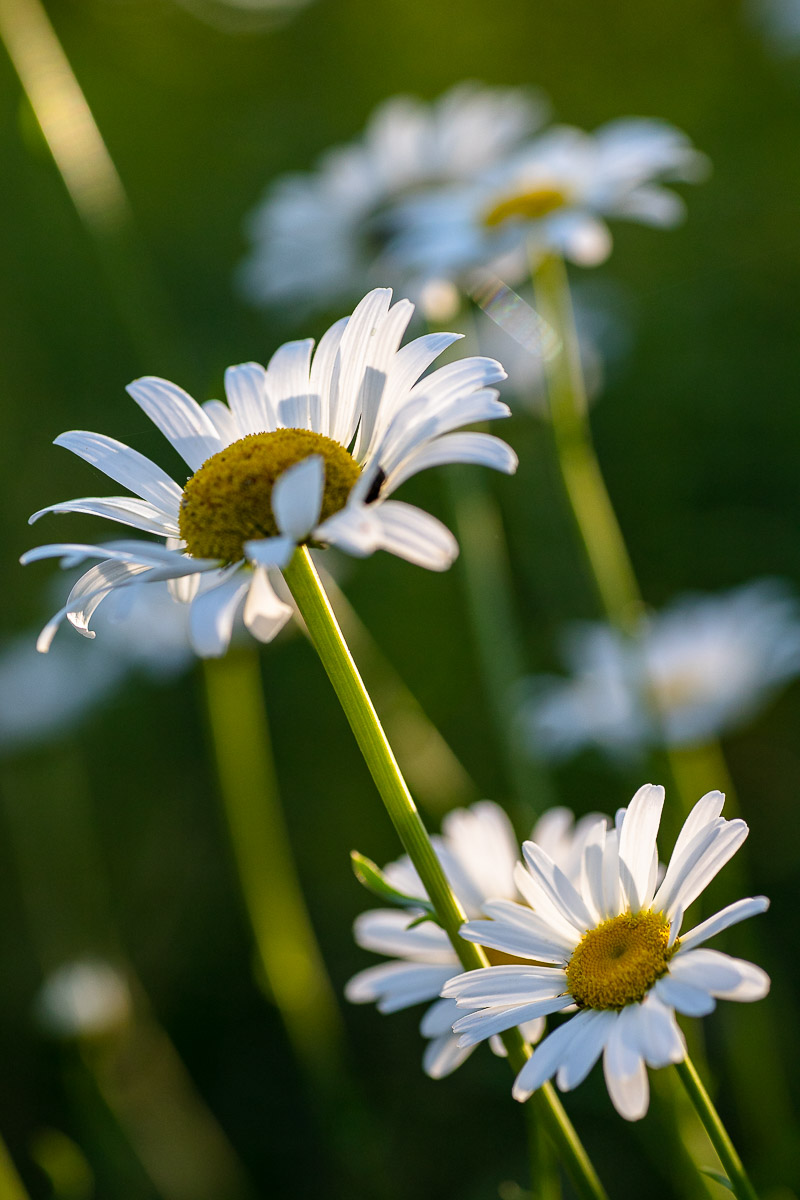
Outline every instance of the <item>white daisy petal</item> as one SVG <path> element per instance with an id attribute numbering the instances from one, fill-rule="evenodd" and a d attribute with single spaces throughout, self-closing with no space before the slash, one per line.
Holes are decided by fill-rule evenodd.
<path id="1" fill-rule="evenodd" d="M 271 358 L 267 366 L 266 385 L 268 396 L 277 413 L 279 423 L 288 428 L 310 428 L 310 361 L 314 343 L 312 339 L 304 339 L 283 344 Z"/>
<path id="2" fill-rule="evenodd" d="M 678 980 L 669 973 L 655 984 L 654 991 L 657 997 L 665 1004 L 675 1009 L 686 1016 L 697 1017 L 705 1016 L 713 1012 L 716 1006 L 716 1001 L 704 990 Z"/>
<path id="3" fill-rule="evenodd" d="M 461 1015 L 454 1001 L 450 999 L 439 999 L 427 1009 L 420 1023 L 420 1032 L 425 1038 L 437 1037 L 446 1033 L 452 1035 L 452 1027 L 454 1022 Z"/>
<path id="4" fill-rule="evenodd" d="M 54 444 L 68 449 L 103 472 L 112 479 L 171 516 L 177 521 L 182 492 L 180 487 L 160 468 L 143 455 L 110 437 L 86 431 L 71 431 L 60 435 L 54 440 Z"/>
<path id="5" fill-rule="evenodd" d="M 707 793 L 697 801 L 683 825 L 676 841 L 671 858 L 676 861 L 684 854 L 700 830 L 712 824 L 720 817 L 724 805 L 725 795 L 716 789 Z"/>
<path id="6" fill-rule="evenodd" d="M 215 426 L 196 401 L 182 389 L 169 381 L 156 377 L 144 377 L 129 384 L 126 390 L 171 443 L 194 473 L 210 457 L 224 448 Z"/>
<path id="7" fill-rule="evenodd" d="M 272 488 L 271 503 L 276 522 L 282 534 L 299 542 L 307 536 L 318 522 L 322 503 L 325 478 L 325 463 L 320 455 L 312 455 L 291 466 L 280 475 Z"/>
<path id="8" fill-rule="evenodd" d="M 360 914 L 354 925 L 354 938 L 362 948 L 385 954 L 400 955 L 419 961 L 441 962 L 446 960 L 456 967 L 458 961 L 446 935 L 440 927 L 431 922 L 424 922 L 413 926 L 414 917 L 408 913 L 391 909 L 377 909 Z"/>
<path id="9" fill-rule="evenodd" d="M 479 920 L 469 922 L 461 927 L 461 936 L 467 940 L 516 956 L 561 965 L 568 959 L 574 946 L 565 949 L 565 941 L 553 935 L 551 927 L 529 910 L 531 923 L 513 922 L 499 918 L 485 921 Z M 487 904 L 487 911 L 492 907 Z"/>
<path id="10" fill-rule="evenodd" d="M 567 990 L 566 977 L 563 972 L 544 967 L 528 966 L 522 964 L 481 968 L 457 976 L 445 985 L 442 994 L 455 1000 L 459 1008 L 480 1008 L 499 1003 L 505 1006 L 529 1002 L 540 999 L 551 999 L 561 995 Z"/>
<path id="11" fill-rule="evenodd" d="M 178 523 L 174 518 L 147 501 L 128 497 L 87 497 L 48 506 L 34 513 L 29 519 L 30 525 L 47 513 L 79 512 L 84 514 L 105 517 L 147 532 L 163 536 L 177 536 L 179 532 Z"/>
<path id="12" fill-rule="evenodd" d="M 237 437 L 274 429 L 277 423 L 276 414 L 267 394 L 265 367 L 257 363 L 250 362 L 228 367 L 225 372 L 225 391 L 232 416 L 239 431 Z"/>
<path id="13" fill-rule="evenodd" d="M 380 505 L 375 515 L 378 526 L 379 547 L 422 567 L 438 571 L 447 570 L 458 555 L 458 544 L 449 530 L 433 516 L 414 506 L 398 501 L 389 501 Z"/>
<path id="14" fill-rule="evenodd" d="M 374 507 L 368 507 L 360 504 L 348 503 L 348 505 L 321 524 L 315 531 L 315 537 L 320 540 L 356 557 L 367 557 L 380 548 L 381 525 Z"/>
<path id="15" fill-rule="evenodd" d="M 572 1090 L 584 1080 L 594 1066 L 604 1049 L 616 1021 L 618 1014 L 609 1010 L 589 1010 L 584 1021 L 573 1029 L 573 1035 L 562 1057 L 556 1077 L 557 1086 L 563 1091 Z"/>
<path id="16" fill-rule="evenodd" d="M 459 1047 L 465 1047 L 477 1044 L 493 1035 L 504 1032 L 536 1017 L 547 1016 L 563 1010 L 571 1000 L 560 996 L 553 998 L 547 998 L 505 1008 L 497 1006 L 468 1014 L 454 1023 L 454 1032 L 459 1034 Z"/>
<path id="17" fill-rule="evenodd" d="M 444 1078 L 449 1075 L 468 1058 L 473 1051 L 473 1047 L 463 1048 L 459 1046 L 457 1037 L 451 1033 L 433 1038 L 428 1043 L 423 1054 L 423 1069 L 429 1077 L 436 1080 Z"/>
<path id="18" fill-rule="evenodd" d="M 390 371 L 400 343 L 415 308 L 409 300 L 402 300 L 393 305 L 378 328 L 375 336 L 371 341 L 358 403 L 361 415 L 354 454 L 359 460 L 364 457 L 373 438 L 386 389 Z"/>
<path id="19" fill-rule="evenodd" d="M 256 566 L 264 568 L 274 567 L 281 568 L 285 567 L 291 559 L 297 544 L 294 538 L 286 536 L 279 536 L 270 538 L 251 540 L 244 543 L 244 552 L 247 560 Z"/>
<path id="20" fill-rule="evenodd" d="M 240 439 L 244 435 L 234 414 L 227 405 L 218 400 L 209 400 L 201 405 L 203 411 L 211 421 L 219 436 L 221 442 L 226 446 Z"/>
<path id="21" fill-rule="evenodd" d="M 641 1003 L 631 1007 L 635 1014 L 636 1030 L 636 1040 L 640 1051 L 647 1064 L 654 1068 L 661 1068 L 684 1059 L 686 1051 L 685 1041 L 675 1019 L 674 1011 L 660 1000 L 655 994 L 650 993 Z"/>
<path id="22" fill-rule="evenodd" d="M 637 911 L 645 907 L 650 898 L 647 893 L 656 841 L 665 795 L 663 787 L 646 784 L 636 792 L 628 808 L 623 822 L 619 844 L 620 869 L 623 887 L 632 910 Z"/>
<path id="23" fill-rule="evenodd" d="M 724 821 L 720 826 L 706 826 L 690 844 L 681 867 L 667 886 L 668 868 L 667 875 L 653 902 L 654 908 L 663 910 L 669 918 L 678 905 L 685 911 L 718 873 L 743 843 L 750 831 L 743 820 Z"/>
<path id="24" fill-rule="evenodd" d="M 293 611 L 291 606 L 280 600 L 269 581 L 267 571 L 262 567 L 255 567 L 251 580 L 243 613 L 243 620 L 246 628 L 260 642 L 267 643 L 273 640 L 291 617 Z"/>
<path id="25" fill-rule="evenodd" d="M 330 437 L 344 445 L 348 445 L 353 437 L 360 415 L 359 402 L 365 367 L 371 352 L 373 341 L 388 311 L 392 293 L 390 289 L 376 289 L 366 295 L 355 309 L 343 333 L 339 350 L 340 367 L 335 400 L 335 410 L 332 414 Z"/>
<path id="26" fill-rule="evenodd" d="M 682 954 L 700 945 L 730 926 L 750 917 L 767 911 L 769 904 L 767 897 L 760 896 L 739 900 L 729 905 L 718 913 L 702 922 L 687 933 L 681 936 L 681 942 L 678 954 Z"/>
<path id="27" fill-rule="evenodd" d="M 428 1000 L 436 999 L 448 972 L 448 967 L 434 964 L 400 961 L 380 964 L 366 969 L 355 976 L 346 984 L 345 993 L 348 1000 L 357 1004 L 375 1001 L 380 1012 L 385 1013 L 395 1012 Z"/>
<path id="28" fill-rule="evenodd" d="M 581 897 L 563 873 L 547 854 L 534 842 L 523 842 L 522 851 L 529 869 L 534 879 L 565 920 L 581 933 L 592 926 L 592 919 Z"/>
<path id="29" fill-rule="evenodd" d="M 701 948 L 675 956 L 670 965 L 670 976 L 677 981 L 702 990 L 718 998 L 750 1001 L 763 998 L 769 991 L 770 981 L 766 973 L 755 965 L 711 949 Z"/>
<path id="30" fill-rule="evenodd" d="M 649 1102 L 649 1089 L 646 1066 L 636 1044 L 634 1007 L 620 1011 L 608 1038 L 603 1057 L 604 1073 L 609 1095 L 615 1108 L 626 1120 L 633 1121 L 641 1119 L 646 1114 Z"/>
<path id="31" fill-rule="evenodd" d="M 528 1099 L 530 1095 L 556 1074 L 574 1038 L 580 1033 L 583 1026 L 592 1016 L 590 1010 L 584 1010 L 570 1018 L 543 1039 L 541 1043 L 535 1048 L 531 1057 L 518 1074 L 511 1093 L 515 1099 L 522 1102 Z"/>
<path id="32" fill-rule="evenodd" d="M 336 380 L 338 376 L 339 364 L 338 353 L 344 331 L 350 318 L 342 318 L 327 330 L 318 344 L 311 363 L 309 382 L 309 392 L 317 408 L 316 423 L 311 426 L 325 436 L 329 436 L 332 407 L 332 396 L 336 394 Z"/>
<path id="33" fill-rule="evenodd" d="M 190 634 L 193 647 L 200 657 L 220 657 L 228 649 L 235 619 L 249 587 L 249 579 L 242 579 L 242 574 L 237 568 L 232 575 L 209 590 L 198 594 L 192 602 L 190 610 Z"/>
<path id="34" fill-rule="evenodd" d="M 487 466 L 511 475 L 517 470 L 518 462 L 516 454 L 504 441 L 492 435 L 468 432 L 448 434 L 423 445 L 409 455 L 387 478 L 382 490 L 387 496 L 413 475 L 433 467 L 454 463 L 477 464 Z"/>

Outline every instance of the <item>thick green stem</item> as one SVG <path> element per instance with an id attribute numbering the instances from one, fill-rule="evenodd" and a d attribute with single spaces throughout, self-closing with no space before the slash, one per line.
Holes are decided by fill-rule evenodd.
<path id="1" fill-rule="evenodd" d="M 338 625 L 307 549 L 300 547 L 283 574 L 308 629 L 308 633 L 341 704 L 366 763 L 402 843 L 417 870 L 428 895 L 462 965 L 469 970 L 489 965 L 482 949 L 458 936 L 466 915 L 450 887 L 427 832 L 403 778 L 370 699 Z M 549 1084 L 537 1092 L 532 1100 L 571 1177 L 581 1200 L 605 1200 L 606 1194 L 568 1118 Z M 519 1072 L 530 1052 L 517 1028 L 503 1036 L 511 1067 Z"/>
<path id="2" fill-rule="evenodd" d="M 757 1200 L 757 1195 L 750 1182 L 740 1158 L 691 1060 L 687 1057 L 684 1061 L 676 1065 L 676 1069 L 693 1103 L 724 1168 L 734 1194 L 741 1200 Z"/>
<path id="3" fill-rule="evenodd" d="M 537 306 L 542 316 L 560 337 L 560 347 L 546 362 L 549 401 L 559 464 L 565 487 L 604 611 L 611 622 L 627 632 L 633 631 L 643 608 L 641 595 L 623 536 L 606 488 L 592 442 L 578 341 L 565 265 L 560 257 L 549 254 L 534 268 L 533 277 Z"/>
<path id="4" fill-rule="evenodd" d="M 312 1079 L 337 1067 L 342 1036 L 341 1016 L 307 911 L 280 805 L 257 650 L 235 650 L 222 659 L 206 661 L 204 674 L 209 714 L 222 797 L 244 902 L 252 927 L 264 981 L 282 1017 L 296 1055 Z"/>

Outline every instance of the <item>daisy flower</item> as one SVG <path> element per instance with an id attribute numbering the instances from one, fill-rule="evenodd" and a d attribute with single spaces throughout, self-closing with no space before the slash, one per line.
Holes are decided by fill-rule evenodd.
<path id="1" fill-rule="evenodd" d="M 239 275 L 245 293 L 256 303 L 290 305 L 298 310 L 325 309 L 365 290 L 382 275 L 381 252 L 392 227 L 391 205 L 415 191 L 470 180 L 497 161 L 502 160 L 541 124 L 547 107 L 539 97 L 521 89 L 489 88 L 470 82 L 459 84 L 429 105 L 410 96 L 396 96 L 384 102 L 373 113 L 360 140 L 328 150 L 313 172 L 284 176 L 271 186 L 247 222 L 253 248 Z"/>
<path id="2" fill-rule="evenodd" d="M 512 1093 L 520 1102 L 554 1076 L 560 1090 L 572 1090 L 586 1077 L 602 1054 L 606 1085 L 615 1108 L 628 1120 L 640 1119 L 647 1112 L 649 1093 L 647 1070 L 682 1061 L 687 1051 L 675 1015 L 704 1016 L 713 1010 L 718 998 L 752 1002 L 768 994 L 769 978 L 760 968 L 702 945 L 712 937 L 737 922 L 768 908 L 765 896 L 739 900 L 681 935 L 685 912 L 744 841 L 749 829 L 743 821 L 722 819 L 723 795 L 713 791 L 700 799 L 685 822 L 659 886 L 656 838 L 664 799 L 664 788 L 645 784 L 617 815 L 613 830 L 598 819 L 585 840 L 579 881 L 571 882 L 547 852 L 533 842 L 523 844 L 524 863 L 516 867 L 515 882 L 530 906 L 508 904 L 506 914 L 467 923 L 460 932 L 468 940 L 535 963 L 492 967 L 468 972 L 448 981 L 441 994 L 466 1013 L 453 1024 L 462 1050 L 529 1020 L 548 1016 L 577 1006 L 578 1011 L 542 1041 L 516 1078 Z"/>
<path id="3" fill-rule="evenodd" d="M 605 218 L 622 218 L 659 226 L 675 225 L 684 215 L 683 200 L 661 184 L 666 181 L 696 181 L 706 175 L 707 162 L 682 132 L 663 121 L 629 118 L 613 121 L 590 134 L 573 127 L 559 126 L 548 130 L 511 157 L 467 183 L 411 197 L 399 209 L 395 221 L 396 232 L 388 248 L 389 261 L 401 270 L 435 278 L 470 280 L 476 270 L 488 268 L 512 283 L 528 275 L 531 260 L 553 251 L 582 266 L 596 266 L 610 255 L 612 240 Z"/>
<path id="4" fill-rule="evenodd" d="M 757 581 L 718 596 L 689 595 L 679 599 L 665 611 L 646 618 L 633 641 L 604 623 L 575 626 L 566 642 L 565 657 L 573 675 L 568 679 L 542 677 L 531 682 L 531 695 L 521 708 L 520 722 L 538 751 L 560 759 L 592 744 L 613 755 L 630 755 L 647 746 L 665 743 L 675 746 L 695 745 L 719 735 L 752 716 L 781 684 L 800 674 L 800 610 L 786 588 L 776 581 Z"/>
<path id="5" fill-rule="evenodd" d="M 423 1068 L 431 1078 L 442 1078 L 456 1069 L 470 1054 L 474 1046 L 460 1047 L 451 1026 L 459 1014 L 454 1000 L 438 998 L 444 984 L 459 970 L 460 963 L 444 930 L 430 920 L 413 926 L 414 914 L 396 909 L 377 909 L 360 914 L 354 925 L 354 936 L 361 948 L 389 956 L 393 960 L 362 970 L 347 983 L 345 995 L 353 1003 L 376 1002 L 379 1012 L 390 1013 L 428 1001 L 434 1001 L 422 1018 L 420 1033 L 428 1040 L 423 1059 Z M 514 881 L 517 843 L 507 814 L 495 802 L 481 801 L 466 809 L 453 810 L 443 820 L 441 837 L 432 839 L 449 881 L 467 915 L 477 917 L 486 912 L 503 912 L 507 902 L 521 898 Z M 569 876 L 580 865 L 582 839 L 595 824 L 595 817 L 575 823 L 568 809 L 555 808 L 542 815 L 531 836 L 551 853 Z M 426 899 L 425 889 L 409 859 L 404 857 L 386 867 L 383 873 L 390 884 L 404 895 Z M 544 1030 L 544 1021 L 537 1018 L 522 1025 L 523 1037 L 536 1042 Z M 492 1049 L 499 1054 L 506 1053 L 499 1038 L 492 1038 Z"/>
<path id="6" fill-rule="evenodd" d="M 22 556 L 23 564 L 55 556 L 71 567 L 87 557 L 102 560 L 77 580 L 66 603 L 40 634 L 37 648 L 46 652 L 63 617 L 85 636 L 94 636 L 88 624 L 99 603 L 113 591 L 133 583 L 169 580 L 190 604 L 190 636 L 198 655 L 213 656 L 225 653 L 238 612 L 255 638 L 270 642 L 293 612 L 274 592 L 268 571 L 286 566 L 299 544 L 331 545 L 360 558 L 382 548 L 433 571 L 447 569 L 459 551 L 453 535 L 433 516 L 389 496 L 406 480 L 425 468 L 452 462 L 482 463 L 512 474 L 517 458 L 505 442 L 482 432 L 452 432 L 467 424 L 510 414 L 491 386 L 506 376 L 499 362 L 477 357 L 456 361 L 420 378 L 458 334 L 427 335 L 398 348 L 414 308 L 407 299 L 390 306 L 391 290 L 377 288 L 363 299 L 352 315 L 329 328 L 312 356 L 313 340 L 285 343 L 265 368 L 253 362 L 227 369 L 225 382 L 228 404 L 213 400 L 201 406 L 177 385 L 152 376 L 135 381 L 127 390 L 194 472 L 183 486 L 138 452 L 105 435 L 75 431 L 55 439 L 132 492 L 134 496 L 89 497 L 51 505 L 34 514 L 32 521 L 49 512 L 81 512 L 109 518 L 160 537 L 163 541 L 123 540 L 100 544 L 61 543 L 39 547 Z"/>

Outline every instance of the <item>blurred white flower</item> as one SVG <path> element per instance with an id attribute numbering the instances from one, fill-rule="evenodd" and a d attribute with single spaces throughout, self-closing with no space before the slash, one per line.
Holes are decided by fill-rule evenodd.
<path id="1" fill-rule="evenodd" d="M 750 0 L 746 10 L 752 22 L 760 31 L 768 48 L 776 57 L 785 58 L 800 54 L 800 0 Z"/>
<path id="2" fill-rule="evenodd" d="M 459 1049 L 451 1025 L 458 1015 L 454 1001 L 437 998 L 443 986 L 459 969 L 459 961 L 445 932 L 430 920 L 412 927 L 415 914 L 396 909 L 377 909 L 360 914 L 354 925 L 355 940 L 365 949 L 390 956 L 392 960 L 359 972 L 346 986 L 346 997 L 353 1003 L 375 1002 L 379 1011 L 386 1014 L 431 1000 L 435 1001 L 423 1016 L 419 1031 L 428 1040 L 423 1059 L 424 1071 L 433 1078 L 441 1078 L 455 1070 L 471 1052 L 471 1048 Z M 503 911 L 504 902 L 521 898 L 513 878 L 519 852 L 513 829 L 504 811 L 494 802 L 481 801 L 466 809 L 455 809 L 443 819 L 441 837 L 432 839 L 451 886 L 469 917 Z M 574 825 L 571 812 L 560 807 L 542 815 L 531 836 L 553 854 L 568 874 L 580 866 L 583 839 L 596 819 L 595 815 Z M 425 898 L 426 892 L 412 864 L 406 856 L 386 867 L 384 874 L 393 887 L 406 895 Z M 544 1021 L 536 1020 L 522 1025 L 523 1037 L 532 1042 L 542 1036 Z M 491 1044 L 496 1053 L 505 1053 L 499 1037 Z"/>
<path id="3" fill-rule="evenodd" d="M 631 756 L 644 747 L 666 743 L 677 747 L 703 743 L 751 717 L 781 684 L 800 674 L 800 607 L 778 581 L 757 581 L 721 595 L 687 595 L 642 622 L 639 638 L 630 639 L 605 624 L 576 625 L 566 636 L 564 658 L 572 673 L 570 678 L 537 677 L 531 681 L 529 695 L 520 708 L 520 725 L 538 751 L 555 759 L 567 757 L 588 746 L 596 746 L 612 755 Z"/>
<path id="4" fill-rule="evenodd" d="M 0 647 L 0 754 L 51 741 L 77 728 L 86 717 L 123 686 L 132 674 L 141 674 L 156 682 L 166 681 L 189 668 L 195 657 L 189 640 L 188 607 L 174 602 L 165 584 L 141 585 L 111 595 L 97 615 L 96 624 L 102 635 L 96 652 L 88 652 L 84 643 L 59 639 L 48 656 L 37 653 L 35 646 L 36 632 L 20 635 Z"/>
<path id="5" fill-rule="evenodd" d="M 61 966 L 47 978 L 38 995 L 35 1008 L 38 1020 L 44 1030 L 52 1036 L 66 1039 L 96 1037 L 119 1029 L 128 1022 L 132 1012 L 132 1000 L 127 981 L 118 969 L 103 960 L 83 959 Z"/>
<path id="6" fill-rule="evenodd" d="M 406 277 L 459 280 L 469 291 L 481 271 L 490 270 L 512 284 L 529 274 L 531 260 L 553 251 L 582 266 L 596 266 L 610 255 L 612 240 L 605 218 L 622 218 L 657 226 L 672 226 L 681 220 L 686 209 L 681 198 L 661 184 L 670 181 L 697 181 L 707 175 L 708 163 L 682 132 L 664 121 L 628 117 L 608 123 L 591 134 L 569 126 L 556 126 L 466 183 L 425 191 L 404 200 L 392 215 L 393 234 L 387 249 L 387 261 Z"/>
<path id="7" fill-rule="evenodd" d="M 683 1061 L 687 1048 L 675 1015 L 705 1016 L 714 1010 L 718 997 L 748 1003 L 766 996 L 771 981 L 759 967 L 702 945 L 732 925 L 769 908 L 764 896 L 739 900 L 682 934 L 685 913 L 746 839 L 748 828 L 743 821 L 722 819 L 723 794 L 711 791 L 699 800 L 682 827 L 660 886 L 656 842 L 665 789 L 647 784 L 638 790 L 628 807 L 619 810 L 611 830 L 600 817 L 584 840 L 580 872 L 571 881 L 545 849 L 531 841 L 523 844 L 524 859 L 514 877 L 529 906 L 506 902 L 505 911 L 461 926 L 462 937 L 524 961 L 465 972 L 447 983 L 442 992 L 463 1014 L 453 1024 L 462 1051 L 529 1020 L 580 1009 L 542 1041 L 516 1077 L 512 1095 L 522 1102 L 554 1075 L 561 1091 L 580 1085 L 602 1054 L 606 1084 L 614 1106 L 625 1119 L 638 1120 L 646 1114 L 649 1098 L 647 1067 L 659 1068 Z"/>
<path id="8" fill-rule="evenodd" d="M 519 89 L 491 88 L 468 82 L 458 85 L 430 104 L 405 95 L 391 98 L 375 109 L 360 140 L 326 151 L 313 172 L 285 175 L 269 186 L 264 197 L 247 221 L 253 248 L 239 275 L 246 294 L 257 304 L 290 305 L 297 314 L 348 301 L 387 278 L 381 250 L 393 231 L 392 205 L 419 190 L 470 181 L 514 150 L 544 119 L 547 107 L 538 95 Z"/>

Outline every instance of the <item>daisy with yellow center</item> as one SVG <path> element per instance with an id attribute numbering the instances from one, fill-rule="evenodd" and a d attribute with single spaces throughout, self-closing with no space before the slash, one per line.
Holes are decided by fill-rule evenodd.
<path id="1" fill-rule="evenodd" d="M 635 1121 L 646 1114 L 649 1097 L 647 1070 L 683 1061 L 687 1050 L 675 1014 L 702 1016 L 712 1012 L 718 998 L 752 1002 L 766 995 L 770 981 L 760 967 L 701 946 L 722 930 L 769 907 L 765 896 L 739 900 L 680 936 L 684 913 L 744 841 L 748 831 L 744 821 L 722 819 L 723 794 L 711 791 L 698 802 L 684 824 L 659 887 L 656 839 L 664 798 L 663 788 L 645 784 L 618 815 L 613 830 L 599 817 L 583 842 L 581 869 L 576 883 L 570 880 L 542 848 L 531 841 L 523 845 L 525 864 L 517 864 L 516 885 L 531 908 L 508 901 L 490 906 L 492 920 L 471 920 L 461 928 L 464 938 L 538 964 L 498 966 L 468 972 L 449 981 L 441 993 L 468 1012 L 453 1024 L 462 1049 L 530 1020 L 575 1008 L 579 1011 L 542 1041 L 517 1076 L 512 1094 L 523 1101 L 552 1077 L 563 1091 L 579 1085 L 602 1054 L 606 1081 L 613 1104 L 624 1118 Z"/>
<path id="2" fill-rule="evenodd" d="M 238 612 L 255 638 L 270 642 L 293 612 L 275 593 L 268 572 L 287 567 L 297 545 L 333 546 L 361 558 L 381 548 L 431 570 L 446 570 L 459 551 L 451 532 L 427 512 L 389 498 L 401 483 L 425 468 L 448 463 L 479 463 L 512 474 L 517 458 L 505 442 L 482 432 L 454 432 L 469 424 L 510 415 L 492 385 L 506 377 L 501 365 L 492 359 L 472 357 L 424 373 L 459 334 L 427 334 L 399 348 L 414 307 L 407 299 L 391 305 L 391 290 L 377 288 L 364 298 L 353 313 L 327 330 L 312 356 L 312 339 L 288 343 L 278 349 L 266 368 L 252 362 L 227 369 L 225 380 L 227 404 L 212 400 L 201 406 L 177 385 L 153 376 L 134 381 L 127 390 L 194 472 L 183 486 L 138 452 L 104 435 L 74 431 L 55 439 L 132 492 L 133 496 L 89 497 L 48 506 L 32 516 L 32 522 L 48 512 L 82 512 L 109 518 L 162 538 L 162 543 L 126 539 L 98 545 L 63 543 L 39 547 L 22 556 L 25 563 L 56 556 L 69 566 L 89 557 L 102 560 L 75 584 L 65 605 L 41 632 L 37 647 L 46 652 L 63 617 L 86 637 L 95 636 L 88 625 L 94 610 L 110 592 L 137 582 L 169 580 L 176 595 L 191 602 L 190 625 L 193 646 L 201 656 L 224 654 Z"/>

